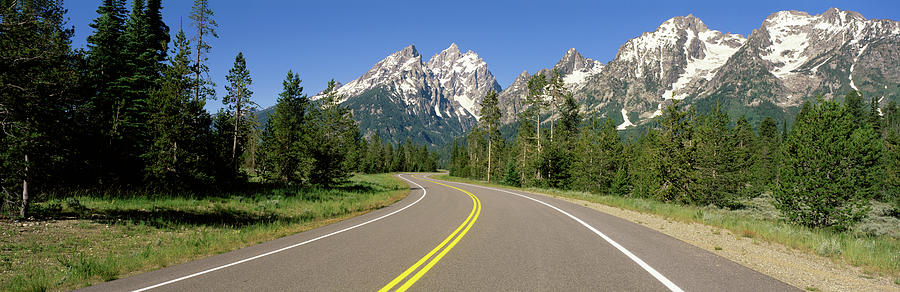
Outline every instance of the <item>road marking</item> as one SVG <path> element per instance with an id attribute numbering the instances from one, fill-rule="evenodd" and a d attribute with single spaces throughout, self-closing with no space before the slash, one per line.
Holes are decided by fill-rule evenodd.
<path id="1" fill-rule="evenodd" d="M 246 262 L 277 253 L 300 246 L 328 237 L 366 225 L 397 213 L 406 209 L 414 205 L 423 199 L 427 195 L 427 190 L 414 182 L 398 175 L 400 178 L 417 185 L 423 190 L 422 196 L 412 203 L 402 208 L 368 221 L 343 229 L 302 242 L 252 257 L 213 268 L 178 278 L 132 291 L 139 292 L 149 290 L 184 280 L 208 273 Z"/>
<path id="2" fill-rule="evenodd" d="M 683 290 L 663 275 L 618 243 L 606 235 L 582 220 L 569 213 L 562 210 L 557 207 L 531 197 L 524 195 L 501 189 L 494 188 L 470 184 L 466 183 L 454 182 L 459 184 L 502 192 L 526 198 L 544 205 L 553 209 L 569 217 L 587 228 L 602 238 L 629 258 L 636 263 L 660 282 L 667 287 L 670 291 L 677 292 L 683 292 Z"/>
<path id="3" fill-rule="evenodd" d="M 427 179 L 422 179 L 434 183 L 458 190 L 470 196 L 473 202 L 473 208 L 466 220 L 452 233 L 436 247 L 410 267 L 379 290 L 379 292 L 388 291 L 405 279 L 410 274 L 430 258 L 432 258 L 427 264 L 396 290 L 397 291 L 405 291 L 415 283 L 449 252 L 469 230 L 474 224 L 480 214 L 481 208 L 480 200 L 474 194 L 459 188 L 431 180 Z M 430 257 L 440 250 L 439 254 L 433 258 Z M 447 247 L 441 250 L 449 241 L 450 243 Z"/>

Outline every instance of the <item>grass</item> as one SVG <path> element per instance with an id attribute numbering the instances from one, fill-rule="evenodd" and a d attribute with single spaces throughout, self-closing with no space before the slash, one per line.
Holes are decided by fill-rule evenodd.
<path id="1" fill-rule="evenodd" d="M 895 278 L 900 277 L 900 239 L 887 235 L 873 235 L 858 231 L 837 232 L 829 229 L 813 229 L 789 223 L 781 219 L 770 203 L 763 203 L 766 198 L 758 198 L 748 203 L 749 207 L 744 210 L 727 210 L 709 207 L 700 207 L 665 203 L 653 200 L 618 196 L 600 195 L 582 192 L 532 188 L 516 188 L 446 175 L 434 176 L 439 179 L 500 187 L 583 200 L 615 207 L 663 216 L 668 220 L 704 224 L 728 230 L 743 237 L 761 241 L 778 243 L 799 250 L 814 253 L 863 268 L 863 270 Z M 891 234 L 895 231 L 884 231 L 884 234 Z M 893 229 L 900 229 L 900 226 L 893 226 Z"/>
<path id="2" fill-rule="evenodd" d="M 0 291 L 24 291 L 69 290 L 229 251 L 304 231 L 383 207 L 402 199 L 408 192 L 407 184 L 389 174 L 357 175 L 350 182 L 332 189 L 312 188 L 280 188 L 251 194 L 241 193 L 213 197 L 167 196 L 113 198 L 85 195 L 63 200 L 52 200 L 36 204 L 34 210 L 42 220 L 25 222 L 0 221 Z"/>

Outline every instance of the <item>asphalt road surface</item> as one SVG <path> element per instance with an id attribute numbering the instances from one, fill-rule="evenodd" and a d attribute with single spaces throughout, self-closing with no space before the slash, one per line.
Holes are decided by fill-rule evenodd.
<path id="1" fill-rule="evenodd" d="M 406 198 L 388 207 L 323 227 L 235 251 L 88 287 L 84 291 L 401 291 L 596 291 L 798 291 L 794 287 L 656 231 L 604 213 L 568 202 L 536 195 L 431 179 L 421 174 L 405 175 L 399 176 L 409 182 L 412 191 Z"/>

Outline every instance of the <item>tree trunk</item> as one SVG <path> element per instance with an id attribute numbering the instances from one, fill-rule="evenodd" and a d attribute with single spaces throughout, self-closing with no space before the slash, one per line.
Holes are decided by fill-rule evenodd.
<path id="1" fill-rule="evenodd" d="M 28 184 L 28 161 L 29 163 L 28 154 L 24 155 L 25 167 L 25 172 L 23 182 L 22 201 L 20 209 L 20 217 L 25 217 L 27 214 L 28 205 L 29 201 Z"/>
<path id="2" fill-rule="evenodd" d="M 491 165 L 492 167 L 491 158 L 492 156 L 491 153 L 492 140 L 489 134 L 488 139 L 489 137 L 488 154 L 488 162 L 487 177 L 487 181 L 490 182 L 491 180 Z"/>
<path id="3" fill-rule="evenodd" d="M 232 154 L 232 163 L 236 163 L 236 152 L 238 132 L 238 126 L 240 115 L 241 107 L 241 103 L 242 91 L 241 89 L 236 97 L 236 105 L 234 121 L 233 143 Z"/>
<path id="4" fill-rule="evenodd" d="M 195 101 L 199 101 L 199 93 L 201 85 L 200 81 L 201 61 L 201 55 L 203 34 L 203 22 L 204 14 L 200 12 L 200 21 L 198 24 L 198 39 L 197 46 L 196 61 L 197 67 L 195 73 Z"/>

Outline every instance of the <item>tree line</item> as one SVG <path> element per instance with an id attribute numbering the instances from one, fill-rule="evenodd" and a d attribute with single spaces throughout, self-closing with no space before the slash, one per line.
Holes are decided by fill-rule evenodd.
<path id="1" fill-rule="evenodd" d="M 699 113 L 692 107 L 684 107 L 677 102 L 662 110 L 662 115 L 648 127 L 632 137 L 625 138 L 617 132 L 613 119 L 593 117 L 581 112 L 572 94 L 565 89 L 559 73 L 549 76 L 537 75 L 529 80 L 524 110 L 517 117 L 517 134 L 509 141 L 505 141 L 499 131 L 500 113 L 494 91 L 485 96 L 478 125 L 464 138 L 453 142 L 449 167 L 451 175 L 484 180 L 513 186 L 544 187 L 583 191 L 598 194 L 637 197 L 682 204 L 739 208 L 742 200 L 769 193 L 774 199 L 774 205 L 791 221 L 814 227 L 849 228 L 867 213 L 871 199 L 892 203 L 900 211 L 900 111 L 893 100 L 884 108 L 879 108 L 876 99 L 865 100 L 856 90 L 844 96 L 843 103 L 819 97 L 814 101 L 804 103 L 790 130 L 783 122 L 781 131 L 773 118 L 765 118 L 756 129 L 743 117 L 732 118 L 718 105 L 708 112 Z"/>
<path id="2" fill-rule="evenodd" d="M 65 195 L 73 189 L 139 189 L 169 192 L 228 189 L 247 184 L 251 175 L 270 183 L 331 185 L 345 181 L 353 172 L 420 171 L 436 169 L 436 157 L 425 148 L 408 143 L 396 149 L 375 137 L 362 138 L 350 112 L 339 105 L 332 80 L 322 100 L 312 101 L 303 94 L 298 74 L 288 72 L 274 115 L 266 125 L 259 125 L 255 115 L 258 106 L 252 99 L 252 78 L 243 53 L 238 53 L 226 77 L 225 94 L 221 96 L 222 108 L 215 113 L 205 111 L 206 103 L 219 98 L 209 73 L 208 56 L 212 48 L 210 40 L 218 37 L 218 28 L 207 0 L 195 0 L 190 15 L 190 28 L 181 28 L 171 36 L 170 28 L 163 22 L 161 0 L 133 0 L 129 11 L 124 0 L 103 0 L 97 10 L 98 15 L 90 25 L 95 31 L 88 37 L 86 49 L 73 49 L 71 45 L 74 29 L 68 25 L 61 0 L 0 0 L 0 200 L 0 214 L 16 211 L 21 218 L 26 216 L 31 202 L 52 195 Z M 382 162 L 395 160 L 402 163 L 384 166 Z"/>

